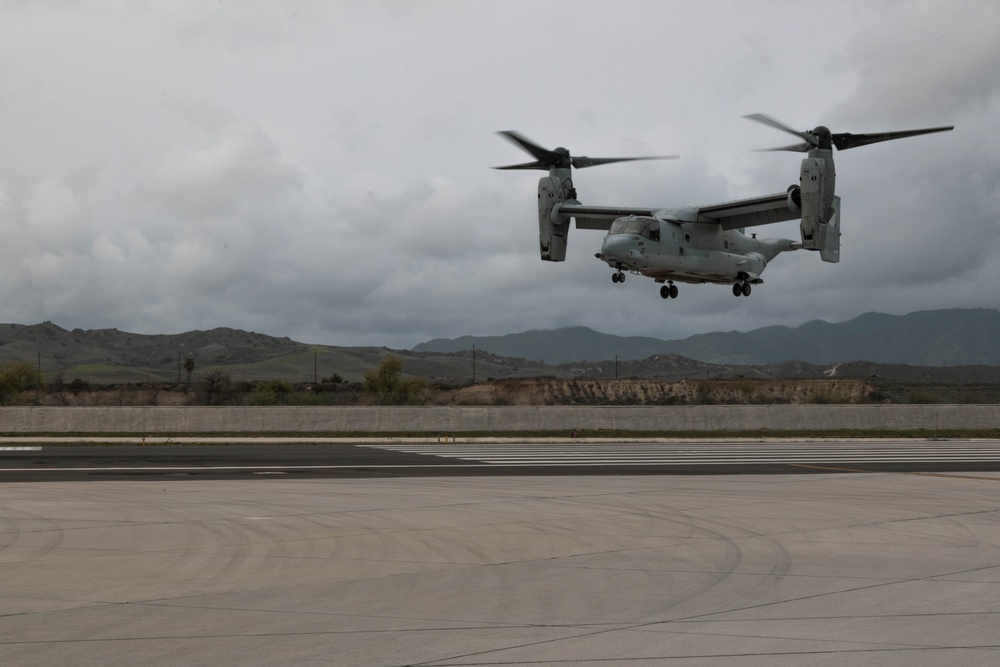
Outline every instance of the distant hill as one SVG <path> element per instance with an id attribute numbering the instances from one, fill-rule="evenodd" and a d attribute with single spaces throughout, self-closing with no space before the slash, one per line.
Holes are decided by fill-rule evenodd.
<path id="1" fill-rule="evenodd" d="M 167 335 L 134 334 L 113 329 L 68 331 L 50 322 L 32 325 L 0 324 L 0 363 L 23 361 L 40 364 L 46 381 L 77 379 L 104 384 L 188 381 L 182 363 L 189 356 L 196 361 L 192 381 L 217 371 L 245 381 L 281 378 L 293 382 L 310 382 L 336 375 L 350 382 L 359 382 L 390 353 L 402 359 L 404 373 L 446 383 L 546 376 L 556 378 L 647 378 L 673 382 L 685 379 L 875 377 L 910 382 L 1000 383 L 1000 313 L 992 310 L 923 311 L 902 317 L 870 313 L 844 323 L 810 322 L 798 327 L 768 327 L 748 332 L 710 333 L 673 341 L 642 337 L 620 337 L 577 327 L 493 337 L 467 337 L 423 343 L 412 350 L 391 350 L 380 347 L 340 347 L 306 344 L 283 338 L 226 328 Z"/>
<path id="2" fill-rule="evenodd" d="M 302 349 L 303 345 L 287 339 L 225 328 L 170 335 L 147 335 L 124 332 L 116 329 L 83 330 L 79 329 L 68 331 L 48 321 L 37 325 L 0 324 L 0 361 L 29 358 L 38 352 L 49 360 L 68 365 L 104 364 L 129 366 L 176 367 L 178 358 L 194 355 L 212 363 L 239 363 L 258 362 Z"/>
<path id="3" fill-rule="evenodd" d="M 841 324 L 815 320 L 796 327 L 772 326 L 745 332 L 720 332 L 695 335 L 681 340 L 663 340 L 645 337 L 625 337 L 599 333 L 583 326 L 490 337 L 464 337 L 450 340 L 438 339 L 419 344 L 412 349 L 417 352 L 455 352 L 475 348 L 500 355 L 538 360 L 552 365 L 586 361 L 635 360 L 657 355 L 677 355 L 712 364 L 758 365 L 797 361 L 813 364 L 828 364 L 854 361 L 925 366 L 1000 365 L 1000 311 L 986 309 L 953 309 L 917 312 L 902 316 L 868 313 Z"/>
<path id="4" fill-rule="evenodd" d="M 226 328 L 171 334 L 145 335 L 110 329 L 69 331 L 49 322 L 34 325 L 0 324 L 0 363 L 24 361 L 39 364 L 47 382 L 61 376 L 67 383 L 77 378 L 102 384 L 188 381 L 182 364 L 188 356 L 196 362 L 192 380 L 198 380 L 215 371 L 227 373 L 237 380 L 251 381 L 280 378 L 294 382 L 308 382 L 336 375 L 352 383 L 363 380 L 365 372 L 376 368 L 388 353 L 403 359 L 405 373 L 425 377 L 431 380 L 464 381 L 475 377 L 484 379 L 546 375 L 571 377 L 570 371 L 557 369 L 535 362 L 511 362 L 485 352 L 476 355 L 475 362 L 470 353 L 446 354 L 432 352 L 422 353 L 376 347 L 341 347 L 305 344 L 290 339 Z"/>
<path id="5" fill-rule="evenodd" d="M 312 348 L 288 339 L 224 328 L 171 335 L 147 335 L 124 332 L 116 329 L 84 330 L 66 330 L 50 322 L 35 325 L 0 324 L 0 362 L 21 361 L 37 361 L 48 375 L 62 373 L 68 380 L 78 377 L 93 381 L 121 382 L 162 381 L 176 380 L 181 373 L 182 362 L 189 356 L 196 360 L 196 373 L 200 374 L 214 367 L 266 365 L 296 354 L 308 354 Z"/>
<path id="6" fill-rule="evenodd" d="M 524 333 L 481 337 L 465 336 L 455 339 L 435 339 L 418 345 L 411 349 L 415 352 L 441 352 L 452 353 L 468 351 L 473 348 L 505 357 L 531 359 L 550 364 L 563 364 L 584 361 L 614 360 L 617 355 L 620 360 L 637 360 L 660 354 L 671 354 L 668 341 L 647 337 L 625 337 L 601 333 L 587 327 L 578 326 L 549 330 L 531 330 Z"/>

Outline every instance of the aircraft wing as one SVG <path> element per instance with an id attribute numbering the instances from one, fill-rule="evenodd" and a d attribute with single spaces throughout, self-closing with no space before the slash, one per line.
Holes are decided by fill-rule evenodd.
<path id="1" fill-rule="evenodd" d="M 777 193 L 775 194 L 700 207 L 696 207 L 696 219 L 692 221 L 721 224 L 723 230 L 739 229 L 801 218 L 801 213 L 788 208 L 788 193 Z"/>
<path id="2" fill-rule="evenodd" d="M 705 206 L 674 209 L 590 206 L 567 202 L 559 205 L 558 214 L 564 218 L 575 217 L 577 229 L 608 230 L 615 219 L 631 215 L 655 217 L 682 222 L 695 222 L 720 224 L 723 230 L 739 229 L 798 219 L 801 213 L 789 208 L 787 192 Z"/>
<path id="3" fill-rule="evenodd" d="M 654 216 L 659 209 L 623 207 L 611 207 L 587 206 L 580 204 L 567 203 L 560 204 L 558 212 L 561 217 L 575 217 L 577 229 L 608 230 L 615 219 L 631 215 L 642 216 Z"/>

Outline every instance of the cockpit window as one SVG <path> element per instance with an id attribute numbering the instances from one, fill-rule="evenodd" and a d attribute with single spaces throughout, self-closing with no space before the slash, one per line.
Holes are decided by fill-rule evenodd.
<path id="1" fill-rule="evenodd" d="M 625 234 L 638 235 L 658 242 L 660 238 L 659 221 L 642 218 L 630 217 L 628 218 L 620 218 L 614 221 L 609 230 L 609 234 Z"/>
<path id="2" fill-rule="evenodd" d="M 639 219 L 632 219 L 627 222 L 623 231 L 623 233 L 629 234 L 640 235 L 646 230 L 646 221 Z"/>
<path id="3" fill-rule="evenodd" d="M 656 221 L 649 221 L 647 225 L 646 232 L 646 236 L 652 240 L 659 243 L 660 237 L 659 223 Z"/>
<path id="4" fill-rule="evenodd" d="M 613 221 L 611 226 L 609 230 L 609 234 L 622 234 L 628 219 L 626 218 L 620 218 Z"/>

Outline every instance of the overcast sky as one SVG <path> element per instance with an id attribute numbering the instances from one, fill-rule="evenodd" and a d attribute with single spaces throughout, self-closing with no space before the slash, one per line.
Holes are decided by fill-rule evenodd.
<path id="1" fill-rule="evenodd" d="M 501 334 L 582 324 L 607 333 L 677 338 L 704 332 L 849 319 L 868 311 L 904 314 L 918 309 L 1000 307 L 1000 8 L 995 0 L 688 2 L 621 0 L 431 2 L 268 0 L 0 0 L 0 321 L 28 324 L 49 320 L 65 328 L 115 328 L 140 333 L 170 333 L 227 326 L 319 344 L 409 347 L 431 338 Z M 604 166 L 575 173 L 578 195 L 585 204 L 662 207 L 705 204 L 782 191 L 798 180 L 800 154 L 752 151 L 790 143 L 790 137 L 739 116 L 765 112 L 803 130 L 822 123 L 834 131 L 869 132 L 954 124 L 956 131 L 850 150 L 836 155 L 843 230 L 841 263 L 828 264 L 806 251 L 782 255 L 769 266 L 750 298 L 735 299 L 728 287 L 681 285 L 678 300 L 662 301 L 653 281 L 635 276 L 613 285 L 610 268 L 594 258 L 603 233 L 572 228 L 566 263 L 539 261 L 535 189 L 542 171 L 502 172 L 489 167 L 531 159 L 493 133 L 512 128 L 543 145 L 592 156 L 680 153 L 679 161 Z M 755 230 L 766 236 L 798 238 L 797 222 Z"/>

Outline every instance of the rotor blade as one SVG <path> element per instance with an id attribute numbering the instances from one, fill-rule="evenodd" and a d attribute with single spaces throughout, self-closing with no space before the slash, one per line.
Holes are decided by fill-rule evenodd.
<path id="1" fill-rule="evenodd" d="M 528 170 L 533 169 L 544 170 L 546 171 L 550 169 L 549 165 L 539 161 L 534 162 L 494 167 L 492 168 L 499 170 Z"/>
<path id="2" fill-rule="evenodd" d="M 841 150 L 892 140 L 925 134 L 952 130 L 954 126 L 941 127 L 892 132 L 864 134 L 836 133 L 832 135 L 834 145 Z"/>
<path id="3" fill-rule="evenodd" d="M 817 142 L 815 138 L 811 133 L 798 131 L 790 127 L 768 115 L 760 113 L 756 113 L 743 116 L 746 118 L 754 121 L 793 135 L 814 146 Z M 777 150 L 788 150 L 786 149 L 774 149 Z"/>
<path id="4" fill-rule="evenodd" d="M 538 161 L 548 163 L 558 161 L 559 157 L 555 152 L 544 148 L 536 144 L 525 137 L 513 131 L 499 131 L 498 134 L 506 138 L 536 158 Z"/>
<path id="5" fill-rule="evenodd" d="M 679 159 L 678 155 L 667 155 L 663 156 L 624 157 L 618 158 L 592 158 L 584 156 L 572 157 L 572 166 L 579 169 L 594 166 L 624 162 L 654 160 Z"/>
<path id="6" fill-rule="evenodd" d="M 807 152 L 814 147 L 813 145 L 805 142 L 782 147 L 759 149 L 754 149 L 760 152 L 773 152 L 778 151 L 801 152 Z"/>

